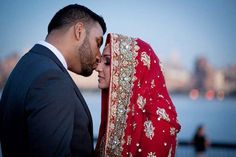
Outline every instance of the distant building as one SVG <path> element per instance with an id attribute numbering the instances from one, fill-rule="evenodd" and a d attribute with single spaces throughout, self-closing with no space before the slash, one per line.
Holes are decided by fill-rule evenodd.
<path id="1" fill-rule="evenodd" d="M 232 65 L 234 66 L 230 66 L 224 70 L 224 85 L 225 83 L 224 88 L 225 92 L 229 94 L 233 94 L 236 95 L 236 65 Z"/>
<path id="2" fill-rule="evenodd" d="M 224 71 L 222 70 L 215 70 L 214 77 L 214 84 L 213 89 L 218 92 L 220 91 L 224 91 L 226 90 L 225 87 L 225 82 L 226 84 L 225 79 Z"/>
<path id="3" fill-rule="evenodd" d="M 214 70 L 210 65 L 205 57 L 198 57 L 196 60 L 194 69 L 193 78 L 193 88 L 195 89 L 197 89 L 201 92 L 206 92 L 208 90 L 212 90 L 214 87 Z"/>
<path id="4" fill-rule="evenodd" d="M 14 53 L 13 53 L 8 56 L 3 60 L 0 63 L 0 88 L 4 88 L 3 87 L 11 72 L 19 60 L 20 57 L 18 53 L 16 52 Z"/>
<path id="5" fill-rule="evenodd" d="M 200 91 L 200 93 L 204 93 L 209 91 L 213 92 L 216 96 L 219 94 L 228 95 L 233 93 L 236 94 L 236 66 L 231 66 L 225 69 L 215 69 L 208 63 L 206 58 L 202 57 L 198 57 L 196 61 L 195 66 L 193 77 L 193 87 L 191 87 Z"/>
<path id="6" fill-rule="evenodd" d="M 230 66 L 224 69 L 215 69 L 208 63 L 206 58 L 202 57 L 196 58 L 195 66 L 194 70 L 192 74 L 182 66 L 180 61 L 175 59 L 175 60 L 171 59 L 166 61 L 161 64 L 167 87 L 170 92 L 174 92 L 187 93 L 192 91 L 192 93 L 200 92 L 201 93 L 207 93 L 214 96 L 223 95 L 221 96 L 232 94 L 236 95 L 236 65 Z M 4 88 L 3 87 L 9 75 L 16 64 L 20 58 L 19 53 L 15 53 L 8 56 L 2 60 L 0 60 L 0 88 Z M 96 70 L 90 77 L 84 77 L 76 74 L 72 72 L 69 73 L 74 81 L 80 89 L 85 90 L 98 90 L 98 79 Z"/>
<path id="7" fill-rule="evenodd" d="M 179 93 L 187 92 L 189 90 L 190 86 L 190 82 L 191 74 L 185 69 L 180 65 L 171 63 L 169 62 L 165 62 L 163 66 L 165 79 L 167 87 L 170 92 L 181 92 Z"/>

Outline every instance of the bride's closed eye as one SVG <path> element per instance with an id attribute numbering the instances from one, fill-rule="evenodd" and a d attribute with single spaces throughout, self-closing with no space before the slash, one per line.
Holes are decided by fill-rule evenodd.
<path id="1" fill-rule="evenodd" d="M 110 57 L 105 57 L 105 62 L 103 63 L 107 66 L 110 66 Z"/>

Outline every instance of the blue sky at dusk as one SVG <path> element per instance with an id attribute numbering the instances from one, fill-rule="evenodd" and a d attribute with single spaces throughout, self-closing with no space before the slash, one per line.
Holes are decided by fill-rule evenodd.
<path id="1" fill-rule="evenodd" d="M 26 0 L 24 1 L 18 0 L 13 1 L 2 1 L 0 7 L 0 17 L 1 21 L 0 28 L 0 59 L 15 51 L 22 53 L 28 50 L 37 42 L 44 39 L 47 34 L 47 26 L 53 15 L 64 6 L 72 3 L 76 3 L 84 5 L 104 17 L 108 28 L 108 32 L 114 32 L 140 38 L 150 44 L 161 60 L 165 60 L 174 58 L 178 58 L 182 65 L 191 70 L 196 56 L 204 55 L 212 65 L 218 68 L 236 64 L 236 0 L 150 0 L 146 1 L 124 0 L 114 1 L 116 0 L 101 0 L 97 1 L 93 0 L 74 1 L 70 0 L 52 0 L 48 1 L 44 0 Z"/>

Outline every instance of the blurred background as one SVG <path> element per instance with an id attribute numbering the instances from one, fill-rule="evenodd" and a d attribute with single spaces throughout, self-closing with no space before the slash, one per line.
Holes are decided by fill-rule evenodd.
<path id="1" fill-rule="evenodd" d="M 36 0 L 32 1 L 28 0 L 22 1 L 16 0 L 14 1 L 2 1 L 0 7 L 0 95 L 6 81 L 11 71 L 22 56 L 36 43 L 41 40 L 44 40 L 47 34 L 47 27 L 49 22 L 55 13 L 64 6 L 72 3 L 76 3 L 84 5 L 104 17 L 109 32 L 114 32 L 140 38 L 150 44 L 163 64 L 166 83 L 178 113 L 182 129 L 178 137 L 179 143 L 176 156 L 183 157 L 187 156 L 190 157 L 194 156 L 194 149 L 192 140 L 199 125 L 204 125 L 205 133 L 208 143 L 206 154 L 209 157 L 236 157 L 236 124 L 235 120 L 236 108 L 236 20 L 236 0 L 157 0 L 137 1 L 131 0 L 127 1 L 123 0 L 116 1 L 112 0 L 101 0 L 97 1 L 87 0 L 76 1 L 70 0 L 52 0 L 48 1 Z M 97 137 L 100 120 L 100 92 L 97 88 L 97 74 L 95 71 L 91 77 L 86 78 L 70 73 L 77 85 L 81 89 L 91 111 L 94 122 L 94 135 Z"/>

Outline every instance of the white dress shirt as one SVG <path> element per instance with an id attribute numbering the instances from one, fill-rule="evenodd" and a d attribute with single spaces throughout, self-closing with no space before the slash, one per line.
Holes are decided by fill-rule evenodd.
<path id="1" fill-rule="evenodd" d="M 51 44 L 45 41 L 40 41 L 37 43 L 46 47 L 52 51 L 63 65 L 67 70 L 68 68 L 68 67 L 65 59 L 61 52 L 54 46 Z"/>

